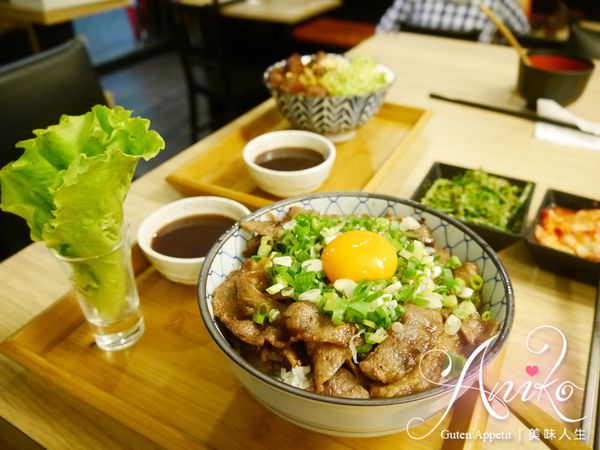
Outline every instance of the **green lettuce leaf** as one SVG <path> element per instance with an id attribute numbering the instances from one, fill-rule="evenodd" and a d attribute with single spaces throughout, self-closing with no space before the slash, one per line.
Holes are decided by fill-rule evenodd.
<path id="1" fill-rule="evenodd" d="M 0 169 L 1 208 L 24 218 L 28 223 L 33 241 L 42 241 L 61 256 L 71 258 L 84 258 L 108 253 L 120 243 L 122 236 L 124 203 L 139 158 L 150 159 L 164 148 L 164 141 L 157 132 L 149 130 L 149 120 L 131 116 L 131 112 L 120 107 L 110 108 L 99 105 L 86 114 L 78 116 L 62 116 L 58 124 L 34 132 L 34 138 L 19 142 L 16 146 L 25 150 L 20 158 Z M 118 309 L 119 303 L 124 297 L 125 283 L 123 263 L 118 252 L 106 257 L 73 266 L 73 281 L 79 292 L 97 302 L 97 311 L 112 314 Z"/>

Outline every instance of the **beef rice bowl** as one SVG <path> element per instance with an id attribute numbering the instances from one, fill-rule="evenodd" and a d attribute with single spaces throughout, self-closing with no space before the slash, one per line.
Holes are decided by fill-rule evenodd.
<path id="1" fill-rule="evenodd" d="M 457 245 L 438 238 L 440 220 L 432 220 L 412 205 L 400 205 L 403 211 L 390 207 L 377 213 L 361 212 L 354 208 L 350 214 L 339 207 L 335 213 L 311 204 L 296 202 L 273 215 L 263 214 L 241 223 L 240 232 L 246 237 L 245 247 L 228 272 L 215 282 L 211 294 L 211 306 L 220 331 L 236 354 L 266 378 L 304 391 L 310 396 L 338 398 L 343 402 L 399 401 L 439 390 L 460 372 L 466 359 L 477 346 L 494 336 L 506 333 L 512 317 L 506 308 L 491 310 L 490 273 L 494 283 L 503 272 L 481 265 L 483 255 L 491 249 L 484 248 L 461 257 Z M 483 245 L 463 234 L 468 246 Z M 312 197 L 331 200 L 330 193 Z M 511 302 L 504 294 L 505 306 Z"/>

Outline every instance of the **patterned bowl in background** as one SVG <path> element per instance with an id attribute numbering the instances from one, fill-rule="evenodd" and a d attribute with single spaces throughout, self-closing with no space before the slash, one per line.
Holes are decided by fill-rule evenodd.
<path id="1" fill-rule="evenodd" d="M 382 64 L 377 64 L 376 69 L 384 73 L 388 84 L 384 88 L 370 93 L 350 96 L 329 96 L 321 97 L 287 93 L 269 85 L 268 76 L 271 70 L 286 65 L 286 59 L 269 66 L 264 73 L 263 80 L 271 95 L 275 100 L 279 110 L 295 128 L 314 132 L 324 135 L 335 142 L 339 142 L 351 139 L 354 135 L 357 128 L 364 124 L 380 110 L 387 92 L 395 79 L 395 74 L 390 68 Z M 311 55 L 302 55 L 303 64 L 307 62 Z M 343 55 L 334 55 L 339 58 Z"/>
<path id="2" fill-rule="evenodd" d="M 200 277 L 198 290 L 201 316 L 211 336 L 222 352 L 227 356 L 233 373 L 255 398 L 260 403 L 274 413 L 297 425 L 326 434 L 357 437 L 373 436 L 406 431 L 407 427 L 420 423 L 418 419 L 427 419 L 447 408 L 453 393 L 453 382 L 422 392 L 398 398 L 382 399 L 355 399 L 324 396 L 288 385 L 257 370 L 240 355 L 226 337 L 228 333 L 214 317 L 212 306 L 212 294 L 232 271 L 239 269 L 243 261 L 243 254 L 251 234 L 236 225 L 221 237 L 206 257 Z M 246 216 L 245 220 L 271 220 L 272 215 L 281 220 L 291 206 L 298 206 L 324 214 L 337 215 L 367 214 L 371 216 L 385 216 L 389 214 L 422 218 L 431 230 L 437 246 L 446 249 L 463 260 L 475 262 L 484 280 L 482 291 L 482 303 L 491 310 L 492 318 L 501 322 L 500 333 L 487 350 L 482 359 L 478 357 L 465 376 L 463 385 L 472 385 L 479 373 L 479 365 L 486 366 L 498 355 L 508 336 L 514 318 L 514 298 L 513 289 L 506 270 L 490 246 L 470 229 L 458 221 L 413 201 L 377 194 L 346 192 L 328 192 L 280 201 Z"/>

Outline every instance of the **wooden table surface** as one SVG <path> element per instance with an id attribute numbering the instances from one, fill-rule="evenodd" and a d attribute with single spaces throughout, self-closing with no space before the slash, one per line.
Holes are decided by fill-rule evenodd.
<path id="1" fill-rule="evenodd" d="M 45 25 L 53 25 L 69 21 L 84 16 L 119 8 L 123 8 L 129 5 L 129 0 L 110 0 L 108 1 L 101 1 L 94 3 L 90 3 L 77 6 L 45 11 L 22 7 L 6 2 L 0 2 L 0 20 L 22 23 Z"/>
<path id="2" fill-rule="evenodd" d="M 288 25 L 293 25 L 324 13 L 341 6 L 342 0 L 247 0 L 239 2 L 234 2 L 227 6 L 228 0 L 220 0 L 224 5 L 221 10 L 221 14 L 228 17 L 242 19 L 259 21 L 280 23 Z M 203 6 L 209 4 L 213 0 L 178 0 L 179 3 L 195 6 Z"/>
<path id="3" fill-rule="evenodd" d="M 471 167 L 479 167 L 502 174 L 537 182 L 531 215 L 537 207 L 547 187 L 600 199 L 600 152 L 557 145 L 533 139 L 533 123 L 516 118 L 431 100 L 428 96 L 430 91 L 516 106 L 521 102 L 514 94 L 517 64 L 517 55 L 510 48 L 406 34 L 374 36 L 353 51 L 368 54 L 388 65 L 396 72 L 397 79 L 386 100 L 432 109 L 433 115 L 418 139 L 399 160 L 380 191 L 408 198 L 435 160 Z M 584 386 L 586 363 L 593 313 L 594 287 L 549 274 L 537 269 L 522 243 L 499 253 L 507 267 L 516 291 L 516 317 L 510 338 L 502 378 L 520 382 L 527 380 L 524 369 L 527 364 L 539 364 L 542 376 L 547 374 L 550 362 L 532 357 L 524 348 L 526 335 L 537 325 L 550 324 L 560 327 L 567 335 L 569 346 L 565 362 L 558 371 L 558 376 Z M 149 445 L 142 438 L 76 400 L 49 386 L 5 358 L 0 357 L 0 415 L 43 445 L 53 448 L 109 448 L 121 445 L 137 448 Z M 53 258 L 41 244 L 35 244 L 0 264 L 0 339 L 8 336 L 49 305 L 68 289 L 69 285 Z M 164 179 L 167 174 L 196 156 L 233 129 L 239 127 L 271 105 L 267 102 L 168 161 L 134 183 L 126 204 L 126 215 L 134 230 L 145 216 L 163 204 L 181 197 Z M 600 121 L 600 74 L 596 72 L 582 98 L 571 107 L 573 111 L 592 120 Z M 529 448 L 544 448 L 544 443 L 528 440 L 528 429 L 513 416 L 507 421 L 489 420 L 488 431 L 512 431 L 514 436 L 522 432 L 522 445 Z M 583 396 L 578 392 L 573 400 L 560 405 L 567 415 L 578 416 Z M 517 443 L 499 441 L 484 448 L 513 449 Z M 548 336 L 547 343 L 558 344 L 555 336 Z M 545 358 L 557 355 L 554 347 Z M 544 403 L 541 407 L 550 412 L 549 404 Z"/>

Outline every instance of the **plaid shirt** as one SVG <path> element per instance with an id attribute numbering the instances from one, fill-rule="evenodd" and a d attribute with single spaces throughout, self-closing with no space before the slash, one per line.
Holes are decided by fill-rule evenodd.
<path id="1" fill-rule="evenodd" d="M 495 26 L 479 8 L 480 0 L 395 0 L 382 17 L 377 26 L 377 32 L 392 32 L 400 29 L 403 22 L 418 27 L 468 32 L 475 30 L 482 31 L 478 39 L 483 42 L 491 42 L 496 30 Z M 481 0 L 482 3 L 487 4 L 516 34 L 527 34 L 530 30 L 530 25 L 521 7 L 513 0 Z"/>

